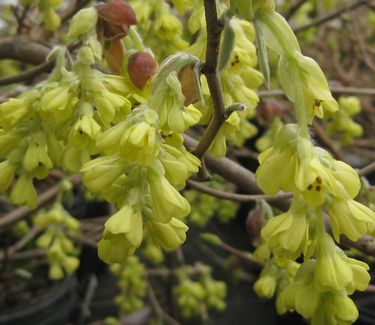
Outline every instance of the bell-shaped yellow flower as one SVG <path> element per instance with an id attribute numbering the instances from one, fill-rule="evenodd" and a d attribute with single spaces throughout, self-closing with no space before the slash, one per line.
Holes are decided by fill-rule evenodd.
<path id="1" fill-rule="evenodd" d="M 9 131 L 5 131 L 2 129 L 0 129 L 0 157 L 5 158 L 12 150 L 16 148 L 18 143 L 21 141 L 22 137 L 20 134 L 18 134 L 17 130 Z"/>
<path id="2" fill-rule="evenodd" d="M 260 154 L 258 158 L 260 165 L 256 172 L 256 178 L 258 186 L 267 194 L 274 195 L 281 190 L 288 192 L 293 190 L 295 186 L 295 176 L 297 172 L 298 160 L 297 152 L 296 152 L 298 136 L 295 124 L 286 124 L 277 134 L 274 145 Z M 283 165 L 283 169 L 279 167 Z"/>
<path id="3" fill-rule="evenodd" d="M 314 260 L 308 260 L 301 265 L 301 266 L 295 277 L 294 281 L 287 286 L 278 297 L 278 311 L 285 312 L 288 310 L 295 310 L 306 318 L 311 318 L 316 312 L 321 302 L 321 295 L 314 282 L 315 262 Z"/>
<path id="4" fill-rule="evenodd" d="M 5 130 L 13 128 L 16 124 L 29 115 L 32 114 L 32 109 L 24 98 L 12 98 L 0 105 L 0 127 L 4 128 Z"/>
<path id="5" fill-rule="evenodd" d="M 113 235 L 124 234 L 129 242 L 131 244 L 136 247 L 139 247 L 142 241 L 143 237 L 143 222 L 141 213 L 139 209 L 135 209 L 129 205 L 125 205 L 116 213 L 109 218 L 106 222 L 104 226 L 107 231 Z"/>
<path id="6" fill-rule="evenodd" d="M 328 212 L 329 212 L 330 223 L 335 240 L 339 242 L 339 238 L 340 234 L 345 234 L 351 241 L 357 241 L 362 235 L 374 233 L 375 227 L 375 212 L 364 205 L 356 201 L 350 199 L 346 200 L 338 199 L 334 199 L 332 202 Z"/>
<path id="7" fill-rule="evenodd" d="M 108 264 L 112 264 L 116 263 L 125 264 L 127 257 L 135 253 L 136 248 L 129 242 L 125 234 L 119 233 L 121 234 L 113 234 L 104 229 L 103 237 L 98 243 L 98 255 L 101 260 Z"/>
<path id="8" fill-rule="evenodd" d="M 28 146 L 23 159 L 23 167 L 25 171 L 34 176 L 40 179 L 42 179 L 46 177 L 49 171 L 49 170 L 53 168 L 53 163 L 51 159 L 48 154 L 48 149 L 44 135 L 40 133 L 35 135 Z"/>
<path id="9" fill-rule="evenodd" d="M 316 312 L 313 316 L 311 320 L 311 325 L 318 325 L 325 324 L 329 325 L 344 324 L 353 324 L 358 317 L 358 311 L 353 301 L 346 295 L 345 291 L 336 291 L 334 292 L 329 292 L 322 295 L 322 300 L 320 305 Z"/>
<path id="10" fill-rule="evenodd" d="M 262 271 L 260 276 L 256 282 L 254 284 L 253 288 L 257 295 L 261 297 L 268 298 L 268 299 L 272 298 L 276 290 L 277 284 L 277 274 L 278 270 L 276 266 L 272 265 L 273 266 L 266 266 Z"/>
<path id="11" fill-rule="evenodd" d="M 27 206 L 32 209 L 36 208 L 37 202 L 37 193 L 33 185 L 33 181 L 31 176 L 26 174 L 22 174 L 18 179 L 10 195 L 10 198 L 12 202 L 19 205 L 23 204 Z"/>
<path id="12" fill-rule="evenodd" d="M 83 181 L 85 185 L 90 191 L 94 192 L 103 192 L 107 190 L 111 185 L 114 182 L 124 173 L 126 166 L 125 162 L 120 156 L 114 155 L 116 156 L 108 156 L 97 158 L 88 162 L 82 167 L 80 172 L 83 174 Z"/>
<path id="13" fill-rule="evenodd" d="M 160 162 L 162 163 L 165 170 L 165 176 L 170 183 L 174 186 L 179 189 L 184 188 L 186 180 L 189 176 L 198 171 L 200 164 L 200 160 L 196 157 L 190 153 L 186 151 L 186 148 L 182 153 L 180 150 L 173 146 L 166 143 L 162 145 L 162 149 L 159 156 Z"/>
<path id="14" fill-rule="evenodd" d="M 140 122 L 133 125 L 128 129 L 124 133 L 120 143 L 121 147 L 121 152 L 124 158 L 131 161 L 135 161 L 141 164 L 145 165 L 151 162 L 155 159 L 157 155 L 159 150 L 159 146 L 157 142 L 157 130 L 151 125 L 146 122 Z"/>
<path id="15" fill-rule="evenodd" d="M 186 238 L 186 233 L 189 227 L 180 220 L 176 218 L 172 218 L 168 223 L 164 223 L 153 221 L 149 221 L 147 224 L 148 229 L 152 238 L 155 243 L 159 243 L 161 246 L 167 250 L 174 250 L 181 246 L 185 242 Z"/>
<path id="16" fill-rule="evenodd" d="M 159 116 L 160 127 L 164 130 L 179 133 L 181 133 L 193 125 L 198 123 L 202 116 L 201 112 L 192 105 L 186 107 L 184 106 L 185 98 L 182 91 L 182 87 L 177 75 L 177 71 L 172 71 L 166 78 L 160 82 L 150 103 L 150 105 L 154 110 L 158 112 Z"/>
<path id="17" fill-rule="evenodd" d="M 346 290 L 348 294 L 352 294 L 355 290 L 365 291 L 368 287 L 370 280 L 370 276 L 368 272 L 369 268 L 369 266 L 365 263 L 361 261 L 351 258 L 347 257 L 345 253 L 341 251 L 340 254 L 341 255 L 343 260 L 349 265 L 353 273 L 353 277 L 351 282 L 347 283 Z"/>
<path id="18" fill-rule="evenodd" d="M 101 127 L 94 118 L 93 114 L 93 110 L 90 104 L 86 103 L 81 109 L 82 111 L 82 115 L 73 126 L 69 134 L 69 141 L 76 146 L 80 148 L 85 148 L 92 149 L 89 151 L 95 152 L 95 141 L 101 131 Z"/>
<path id="19" fill-rule="evenodd" d="M 0 176 L 1 174 L 0 181 L 0 193 L 5 192 L 8 188 L 15 175 L 16 167 L 15 165 L 6 160 L 0 163 Z"/>
<path id="20" fill-rule="evenodd" d="M 332 239 L 328 234 L 324 233 L 318 239 L 316 258 L 317 258 L 315 274 L 315 282 L 324 290 L 340 290 L 344 288 L 353 281 L 353 272 L 351 266 L 343 257 L 340 253 L 341 251 L 335 244 Z"/>
<path id="21" fill-rule="evenodd" d="M 271 249 L 280 257 L 286 257 L 294 260 L 304 253 L 308 243 L 309 217 L 306 207 L 303 202 L 295 198 L 289 211 L 270 219 L 262 231 L 262 235 L 266 240 Z"/>
<path id="22" fill-rule="evenodd" d="M 167 223 L 173 218 L 180 218 L 184 217 L 190 213 L 190 206 L 188 202 L 168 181 L 164 176 L 159 176 L 154 173 L 150 172 L 148 176 L 148 181 L 150 186 L 151 204 L 152 209 L 153 213 L 153 218 L 158 222 Z"/>

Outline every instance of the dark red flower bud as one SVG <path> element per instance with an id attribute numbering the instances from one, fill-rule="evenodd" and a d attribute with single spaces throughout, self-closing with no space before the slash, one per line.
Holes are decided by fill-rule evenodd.
<path id="1" fill-rule="evenodd" d="M 138 89 L 143 89 L 149 79 L 153 76 L 158 72 L 158 64 L 155 59 L 150 53 L 146 52 L 137 52 L 129 57 L 128 68 L 128 73 L 131 80 Z"/>
<path id="2" fill-rule="evenodd" d="M 98 13 L 99 17 L 107 21 L 112 24 L 117 25 L 133 25 L 137 24 L 136 16 L 133 10 L 129 4 L 121 0 L 112 0 L 106 3 L 98 3 L 96 6 Z"/>

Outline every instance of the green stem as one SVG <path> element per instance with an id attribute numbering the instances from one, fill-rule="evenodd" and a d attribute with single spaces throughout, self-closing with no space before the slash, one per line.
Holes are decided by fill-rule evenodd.
<path id="1" fill-rule="evenodd" d="M 138 33 L 135 28 L 131 26 L 129 30 L 129 35 L 133 42 L 136 49 L 140 51 L 145 51 L 145 48 L 141 37 Z"/>

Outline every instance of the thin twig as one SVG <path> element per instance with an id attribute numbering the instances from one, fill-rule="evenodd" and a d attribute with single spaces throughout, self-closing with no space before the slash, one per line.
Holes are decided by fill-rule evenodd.
<path id="1" fill-rule="evenodd" d="M 292 5 L 288 11 L 284 16 L 286 20 L 290 20 L 294 14 L 298 11 L 299 8 L 307 2 L 307 0 L 299 0 L 294 4 Z"/>
<path id="2" fill-rule="evenodd" d="M 218 245 L 218 246 L 222 248 L 224 250 L 242 259 L 262 267 L 264 264 L 263 262 L 257 259 L 250 254 L 242 251 L 226 243 L 222 242 Z"/>
<path id="3" fill-rule="evenodd" d="M 13 83 L 29 81 L 38 75 L 45 72 L 49 72 L 54 66 L 55 62 L 56 61 L 53 60 L 46 62 L 39 65 L 26 71 L 25 71 L 13 76 L 9 76 L 0 78 L 0 86 L 8 85 Z"/>
<path id="4" fill-rule="evenodd" d="M 297 27 L 293 28 L 294 33 L 298 33 L 313 27 L 315 27 L 332 20 L 336 18 L 349 11 L 352 11 L 364 5 L 366 5 L 371 1 L 367 0 L 361 0 L 354 2 L 351 4 L 339 9 L 326 14 L 319 17 L 304 25 Z"/>
<path id="5" fill-rule="evenodd" d="M 148 282 L 148 296 L 151 304 L 157 314 L 166 321 L 166 323 L 173 325 L 181 325 L 180 323 L 167 313 L 164 311 L 160 305 L 155 293 L 150 282 Z"/>
<path id="6" fill-rule="evenodd" d="M 256 201 L 263 200 L 271 202 L 274 200 L 286 199 L 291 198 L 292 194 L 281 194 L 275 197 L 276 196 L 261 195 L 263 194 L 254 195 L 240 194 L 221 191 L 216 189 L 205 186 L 200 183 L 190 180 L 187 181 L 188 186 L 197 190 L 201 192 L 221 199 L 244 203 Z"/>
<path id="7" fill-rule="evenodd" d="M 21 250 L 28 242 L 34 238 L 40 233 L 40 229 L 38 226 L 34 225 L 32 229 L 28 232 L 19 240 L 14 244 L 7 249 L 10 256 L 14 255 L 17 251 Z"/>
<path id="8" fill-rule="evenodd" d="M 223 29 L 223 24 L 218 18 L 217 14 L 216 1 L 210 0 L 204 0 L 204 5 L 206 21 L 207 35 L 207 41 L 206 60 L 202 72 L 205 74 L 213 103 L 213 115 L 209 124 L 193 153 L 199 158 L 203 157 L 209 148 L 226 119 L 223 92 L 218 69 L 218 62 L 221 33 Z"/>
<path id="9" fill-rule="evenodd" d="M 332 93 L 336 94 L 357 95 L 375 96 L 375 88 L 367 88 L 347 87 L 331 87 L 330 89 Z M 257 93 L 259 97 L 267 97 L 280 96 L 284 96 L 285 94 L 283 90 L 279 89 L 273 89 L 275 90 L 267 91 L 258 91 Z"/>
<path id="10" fill-rule="evenodd" d="M 0 233 L 5 231 L 13 225 L 24 218 L 26 218 L 31 212 L 35 211 L 25 206 L 18 208 L 11 211 L 7 214 L 1 217 L 0 218 Z M 56 184 L 56 185 L 50 188 L 38 196 L 37 205 L 38 207 L 44 205 L 55 197 L 56 197 L 60 190 L 60 184 Z M 69 179 L 72 183 L 76 184 L 80 182 L 80 177 L 77 175 L 72 175 Z"/>
<path id="11" fill-rule="evenodd" d="M 373 162 L 368 165 L 358 170 L 358 174 L 361 176 L 365 176 L 370 174 L 374 172 L 375 172 L 375 162 Z"/>
<path id="12" fill-rule="evenodd" d="M 0 59 L 9 59 L 18 60 L 24 63 L 40 64 L 44 61 L 51 49 L 43 45 L 29 40 L 23 37 L 17 37 L 15 38 L 8 38 L 0 39 Z"/>

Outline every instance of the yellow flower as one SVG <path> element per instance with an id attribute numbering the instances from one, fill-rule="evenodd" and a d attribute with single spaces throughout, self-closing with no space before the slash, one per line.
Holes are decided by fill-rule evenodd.
<path id="1" fill-rule="evenodd" d="M 277 274 L 278 270 L 277 267 L 273 266 L 266 266 L 262 271 L 260 276 L 256 282 L 254 284 L 253 288 L 257 295 L 261 297 L 268 298 L 268 299 L 272 298 L 276 290 L 277 284 Z"/>
<path id="2" fill-rule="evenodd" d="M 167 223 L 173 218 L 180 218 L 184 217 L 190 213 L 190 206 L 188 202 L 167 180 L 164 176 L 159 176 L 154 173 L 150 172 L 148 176 L 148 180 L 150 187 L 150 191 L 153 215 L 153 216 L 157 222 Z"/>
<path id="3" fill-rule="evenodd" d="M 0 176 L 1 174 L 0 181 L 0 193 L 5 192 L 8 188 L 15 174 L 16 166 L 8 161 L 6 160 L 0 163 Z"/>
<path id="4" fill-rule="evenodd" d="M 93 152 L 95 151 L 95 141 L 97 137 L 101 130 L 100 125 L 94 120 L 93 116 L 83 115 L 78 120 L 70 131 L 69 136 L 69 141 L 77 147 L 86 148 Z"/>
<path id="5" fill-rule="evenodd" d="M 58 86 L 54 88 L 49 89 L 44 92 L 42 97 L 40 101 L 40 109 L 42 113 L 46 116 L 54 115 L 58 113 L 59 111 L 63 111 L 66 116 L 66 110 L 68 107 L 72 97 L 70 93 L 70 89 L 68 85 L 64 85 L 62 86 Z"/>
<path id="6" fill-rule="evenodd" d="M 315 280 L 321 289 L 326 291 L 333 290 L 341 290 L 346 287 L 350 293 L 356 289 L 363 290 L 367 287 L 370 278 L 366 271 L 368 268 L 367 264 L 347 257 L 335 244 L 332 239 L 328 234 L 324 233 L 317 240 L 318 244 L 316 254 L 317 261 L 316 263 Z"/>
<path id="7" fill-rule="evenodd" d="M 152 238 L 155 243 L 159 243 L 162 247 L 168 250 L 174 250 L 181 246 L 185 242 L 186 238 L 186 231 L 188 230 L 188 226 L 183 223 L 183 222 L 176 218 L 172 218 L 169 222 L 165 223 L 158 222 L 154 221 L 149 221 L 147 224 L 148 229 Z"/>
<path id="8" fill-rule="evenodd" d="M 306 318 L 311 318 L 315 314 L 321 303 L 321 295 L 316 286 L 314 280 L 315 264 L 315 260 L 308 260 L 302 264 L 295 277 L 294 281 L 287 286 L 282 292 L 278 300 L 278 311 L 283 313 L 289 310 L 295 310 Z"/>
<path id="9" fill-rule="evenodd" d="M 114 235 L 124 234 L 129 242 L 131 244 L 135 247 L 139 247 L 142 241 L 143 237 L 143 222 L 141 213 L 139 209 L 136 209 L 128 205 L 125 205 L 116 213 L 109 218 L 106 222 L 104 226 L 106 230 L 110 233 Z"/>
<path id="10" fill-rule="evenodd" d="M 129 129 L 125 130 L 120 142 L 121 148 L 121 153 L 126 160 L 135 161 L 140 164 L 145 165 L 155 160 L 160 148 L 157 142 L 157 132 L 156 128 L 144 121 L 132 125 Z"/>
<path id="11" fill-rule="evenodd" d="M 104 229 L 103 237 L 98 243 L 98 255 L 101 260 L 108 264 L 112 264 L 116 263 L 125 264 L 127 257 L 135 253 L 136 248 L 129 242 L 125 234 L 119 233 L 121 234 L 113 234 Z"/>
<path id="12" fill-rule="evenodd" d="M 358 317 L 358 311 L 353 301 L 347 296 L 345 292 L 341 291 L 337 292 L 327 293 L 322 295 L 322 300 L 319 307 L 316 312 L 313 316 L 311 320 L 311 325 L 318 325 L 325 324 L 323 325 L 347 324 L 353 324 Z"/>
<path id="13" fill-rule="evenodd" d="M 0 157 L 5 158 L 11 151 L 17 147 L 17 145 L 21 140 L 21 135 L 18 134 L 15 130 L 7 132 L 2 129 L 0 129 Z"/>
<path id="14" fill-rule="evenodd" d="M 158 86 L 151 102 L 150 101 L 151 108 L 157 111 L 159 115 L 160 126 L 163 130 L 181 133 L 193 125 L 198 123 L 202 116 L 202 114 L 192 105 L 184 107 L 185 98 L 183 94 L 180 82 L 177 75 L 177 71 L 170 72 L 164 81 L 163 79 Z M 162 66 L 161 71 L 168 69 L 168 62 Z"/>
<path id="15" fill-rule="evenodd" d="M 330 223 L 335 240 L 339 242 L 339 238 L 340 234 L 345 234 L 351 241 L 357 241 L 362 235 L 374 233 L 375 227 L 375 212 L 364 205 L 353 200 L 334 199 L 329 209 Z"/>
<path id="16" fill-rule="evenodd" d="M 162 163 L 165 170 L 165 176 L 170 183 L 177 188 L 182 189 L 185 185 L 186 179 L 192 174 L 197 172 L 199 168 L 200 164 L 200 160 L 196 157 L 190 153 L 185 150 L 181 152 L 180 150 L 176 148 L 171 145 L 164 143 L 159 157 L 161 163 Z"/>
<path id="17" fill-rule="evenodd" d="M 353 168 L 343 162 L 339 161 L 333 159 L 328 152 L 320 148 L 313 148 L 311 144 L 306 140 L 305 145 L 298 146 L 299 152 L 300 162 L 296 177 L 296 185 L 298 189 L 302 191 L 306 201 L 310 207 L 316 207 L 322 205 L 325 199 L 323 195 L 327 192 L 336 197 L 344 199 L 354 198 L 358 193 L 360 189 L 360 180 L 358 175 Z"/>
<path id="18" fill-rule="evenodd" d="M 159 16 L 155 22 L 154 27 L 157 34 L 161 39 L 169 40 L 173 40 L 176 36 L 176 35 L 180 35 L 182 32 L 182 25 L 178 18 L 171 14 L 163 14 Z"/>
<path id="19" fill-rule="evenodd" d="M 61 164 L 64 169 L 70 172 L 79 172 L 83 165 L 88 162 L 90 161 L 90 155 L 88 151 L 87 151 L 83 148 L 78 148 L 68 143 L 64 150 L 62 154 Z"/>
<path id="20" fill-rule="evenodd" d="M 32 114 L 32 108 L 28 104 L 26 100 L 22 98 L 11 98 L 6 102 L 0 105 L 0 126 L 6 130 L 12 128 L 19 122 L 23 119 Z"/>
<path id="21" fill-rule="evenodd" d="M 107 190 L 124 172 L 126 167 L 124 160 L 118 156 L 108 156 L 104 157 L 100 157 L 90 161 L 83 166 L 80 171 L 83 175 L 83 181 L 85 185 L 90 191 L 94 192 L 103 192 Z"/>
<path id="22" fill-rule="evenodd" d="M 98 138 L 97 145 L 100 150 L 106 154 L 120 153 L 126 160 L 138 162 L 138 164 L 145 165 L 152 163 L 156 158 L 159 152 L 161 139 L 159 137 L 157 125 L 157 113 L 146 106 L 142 105 L 133 110 L 126 118 L 123 122 L 109 129 Z"/>
<path id="23" fill-rule="evenodd" d="M 326 111 L 331 113 L 337 111 L 339 107 L 336 101 L 333 97 L 329 88 L 328 83 L 322 71 L 317 63 L 312 59 L 303 55 L 299 52 L 295 52 L 294 55 L 295 62 L 291 61 L 284 57 L 280 58 L 278 70 L 278 75 L 279 81 L 287 96 L 293 103 L 301 103 L 299 96 L 303 95 L 302 101 L 307 114 L 307 122 L 310 123 L 315 115 L 320 118 L 324 117 Z M 295 78 L 299 79 L 296 81 L 292 79 L 291 69 L 295 69 Z M 301 92 L 294 85 L 297 81 L 300 87 L 302 87 Z"/>
<path id="24" fill-rule="evenodd" d="M 37 204 L 37 194 L 35 189 L 33 185 L 32 176 L 25 174 L 19 177 L 10 195 L 10 198 L 13 203 L 20 205 L 24 204 L 28 206 L 28 207 L 32 209 L 36 208 Z"/>
<path id="25" fill-rule="evenodd" d="M 295 198 L 288 212 L 282 214 L 270 219 L 262 231 L 262 235 L 266 240 L 271 249 L 280 257 L 286 257 L 292 259 L 298 258 L 305 250 L 308 243 L 309 217 L 306 207 L 303 202 Z"/>
<path id="26" fill-rule="evenodd" d="M 41 179 L 45 178 L 48 174 L 49 170 L 53 168 L 53 163 L 51 159 L 48 154 L 48 150 L 45 139 L 44 135 L 40 133 L 41 134 L 34 134 L 33 138 L 28 146 L 23 159 L 23 166 L 24 170 L 28 172 L 29 174 Z"/>
<path id="27" fill-rule="evenodd" d="M 256 172 L 256 178 L 258 186 L 267 194 L 272 195 L 276 194 L 280 189 L 286 192 L 293 191 L 295 184 L 295 177 L 297 170 L 298 158 L 296 153 L 297 139 L 298 137 L 295 124 L 286 124 L 277 134 L 276 139 L 273 147 L 269 148 L 259 155 L 258 159 L 260 164 Z M 279 167 L 283 165 L 283 169 Z"/>

